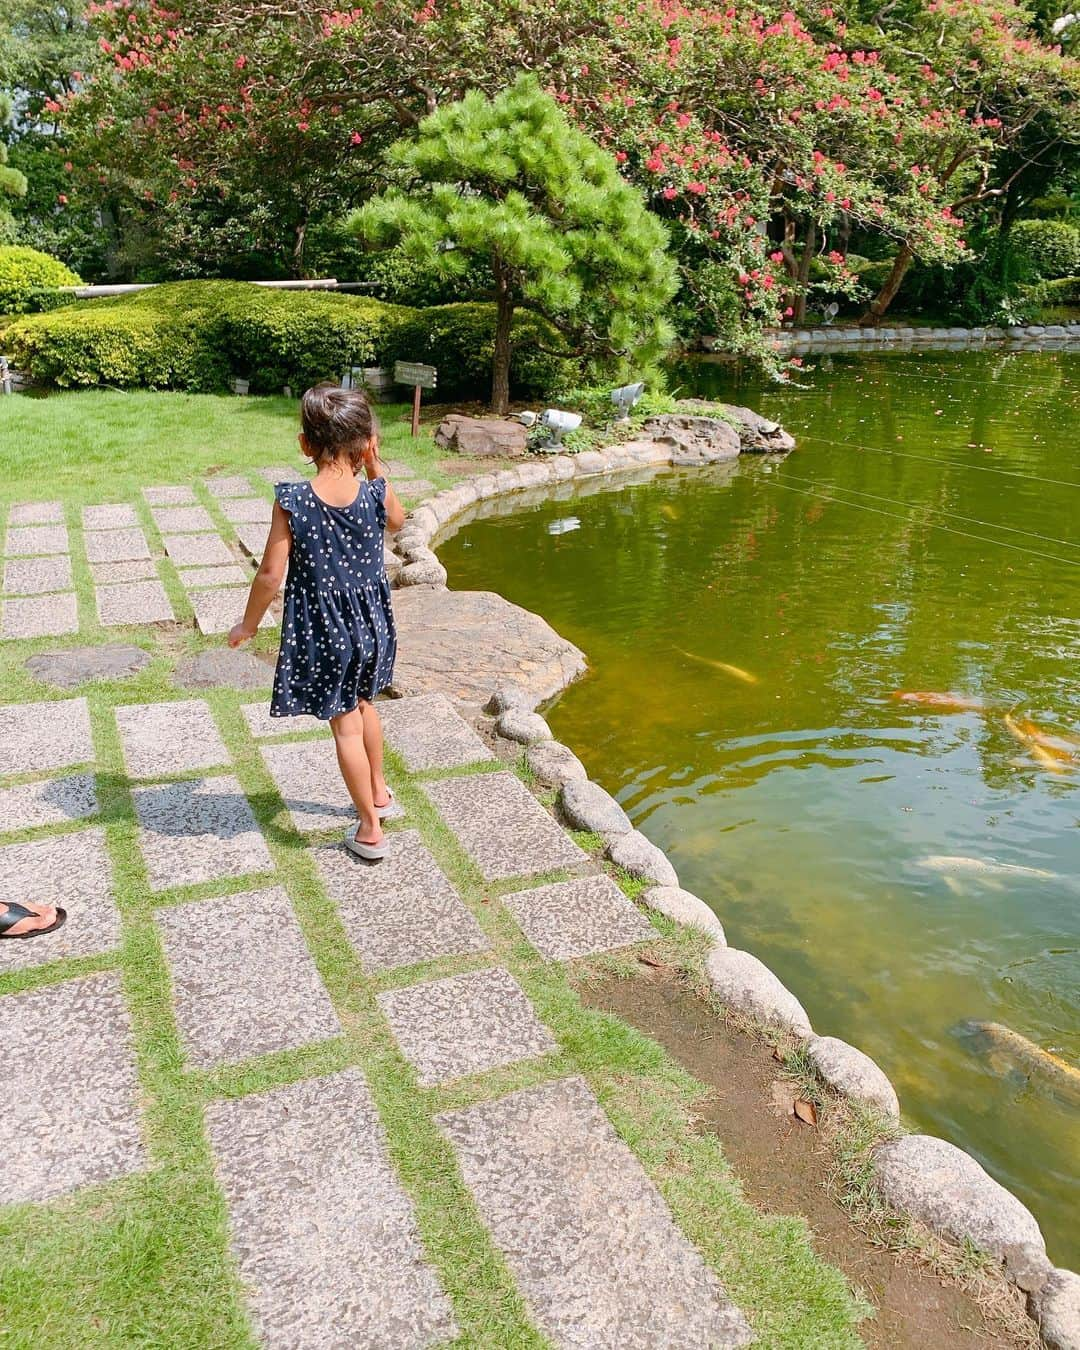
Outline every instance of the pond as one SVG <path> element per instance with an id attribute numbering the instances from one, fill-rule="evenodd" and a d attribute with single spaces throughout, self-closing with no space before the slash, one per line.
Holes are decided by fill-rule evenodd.
<path id="1" fill-rule="evenodd" d="M 760 955 L 801 998 L 818 1032 L 847 1038 L 875 1057 L 896 1084 L 908 1122 L 966 1147 L 1037 1213 L 1056 1262 L 1077 1267 L 1080 1192 L 1080 750 L 1080 536 L 1080 354 L 975 353 L 824 357 L 796 388 L 738 385 L 725 365 L 700 363 L 679 370 L 683 390 L 750 404 L 793 430 L 800 447 L 784 461 L 745 457 L 734 466 L 662 474 L 638 485 L 587 492 L 470 522 L 439 550 L 455 587 L 493 588 L 546 618 L 587 653 L 591 670 L 547 711 L 551 725 L 723 920 L 731 944 Z M 897 692 L 956 695 L 949 708 L 896 698 Z"/>

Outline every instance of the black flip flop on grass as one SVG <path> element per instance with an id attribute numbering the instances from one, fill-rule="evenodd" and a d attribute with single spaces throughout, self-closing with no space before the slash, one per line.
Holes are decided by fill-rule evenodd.
<path id="1" fill-rule="evenodd" d="M 40 917 L 34 911 L 19 903 L 10 900 L 3 902 L 7 907 L 0 915 L 0 940 L 25 939 L 39 937 L 55 931 L 64 925 L 67 916 L 64 908 L 57 908 L 55 921 L 47 927 L 32 929 L 18 934 L 7 931 L 26 918 Z"/>

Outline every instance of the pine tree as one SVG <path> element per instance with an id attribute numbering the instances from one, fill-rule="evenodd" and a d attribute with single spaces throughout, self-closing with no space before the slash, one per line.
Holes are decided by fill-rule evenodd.
<path id="1" fill-rule="evenodd" d="M 371 200 L 352 217 L 352 228 L 369 242 L 382 246 L 397 244 L 416 262 L 452 279 L 480 262 L 491 270 L 497 313 L 491 401 L 495 413 L 508 408 L 512 326 L 515 309 L 529 310 L 545 319 L 560 336 L 568 353 L 625 367 L 632 361 L 647 366 L 661 354 L 672 338 L 664 313 L 678 285 L 665 227 L 646 207 L 640 193 L 621 178 L 614 159 L 569 122 L 533 76 L 524 75 L 492 99 L 475 90 L 421 120 L 416 135 L 392 146 L 388 157 L 409 185 Z"/>

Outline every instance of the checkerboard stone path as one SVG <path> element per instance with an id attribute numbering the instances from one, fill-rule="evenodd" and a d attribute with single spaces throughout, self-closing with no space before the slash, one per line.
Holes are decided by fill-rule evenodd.
<path id="1" fill-rule="evenodd" d="M 517 879 L 512 894 L 486 896 L 474 913 L 440 864 L 450 846 L 444 835 L 434 855 L 413 822 L 388 824 L 388 857 L 372 866 L 335 843 L 300 844 L 272 824 L 272 854 L 208 701 L 191 696 L 159 703 L 123 703 L 99 713 L 115 720 L 141 857 L 181 1054 L 175 1072 L 211 1074 L 240 1065 L 232 1096 L 209 1084 L 204 1124 L 228 1215 L 230 1245 L 259 1343 L 272 1348 L 325 1345 L 432 1346 L 458 1335 L 456 1316 L 397 1169 L 363 1070 L 288 1069 L 298 1081 L 253 1090 L 289 1051 L 348 1053 L 355 1007 L 341 1008 L 298 901 L 274 869 L 282 848 L 304 852 L 354 954 L 385 1044 L 379 1055 L 409 1066 L 431 1116 L 430 1092 L 465 1081 L 470 1105 L 434 1117 L 536 1327 L 557 1347 L 744 1346 L 749 1328 L 585 1083 L 565 1072 L 558 1042 L 520 980 L 498 959 L 483 914 L 490 907 L 517 921 L 529 963 L 570 960 L 647 940 L 652 926 L 572 840 L 446 698 L 426 696 L 382 704 L 389 742 L 418 780 L 403 795 L 424 791 L 485 882 Z M 41 1203 L 148 1168 L 143 1136 L 148 1095 L 136 1072 L 132 1019 L 118 967 L 126 913 L 106 846 L 87 700 L 74 698 L 0 707 L 0 831 L 26 831 L 0 844 L 0 893 L 65 906 L 68 923 L 46 939 L 0 943 L 0 975 L 42 966 L 41 986 L 0 995 L 0 1043 L 6 1048 L 5 1119 L 13 1140 L 33 1139 L 34 1148 L 9 1148 L 4 1199 Z M 250 735 L 298 830 L 340 829 L 353 815 L 324 725 L 311 719 L 270 719 L 264 704 L 240 705 Z M 73 955 L 114 963 L 94 975 L 50 965 Z M 526 1065 L 537 1086 L 506 1092 L 501 1076 Z M 41 1027 L 53 1028 L 48 1054 L 38 1054 Z"/>

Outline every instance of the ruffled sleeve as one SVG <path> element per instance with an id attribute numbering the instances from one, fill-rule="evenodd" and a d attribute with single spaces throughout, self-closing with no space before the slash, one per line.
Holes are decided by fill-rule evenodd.
<path id="1" fill-rule="evenodd" d="M 387 514 L 385 502 L 387 486 L 387 481 L 383 476 L 367 481 L 367 487 L 375 508 L 376 523 L 380 529 L 385 529 Z"/>
<path id="2" fill-rule="evenodd" d="M 275 485 L 275 499 L 284 511 L 291 514 L 296 508 L 298 495 L 307 484 L 294 482 L 285 482 Z"/>

